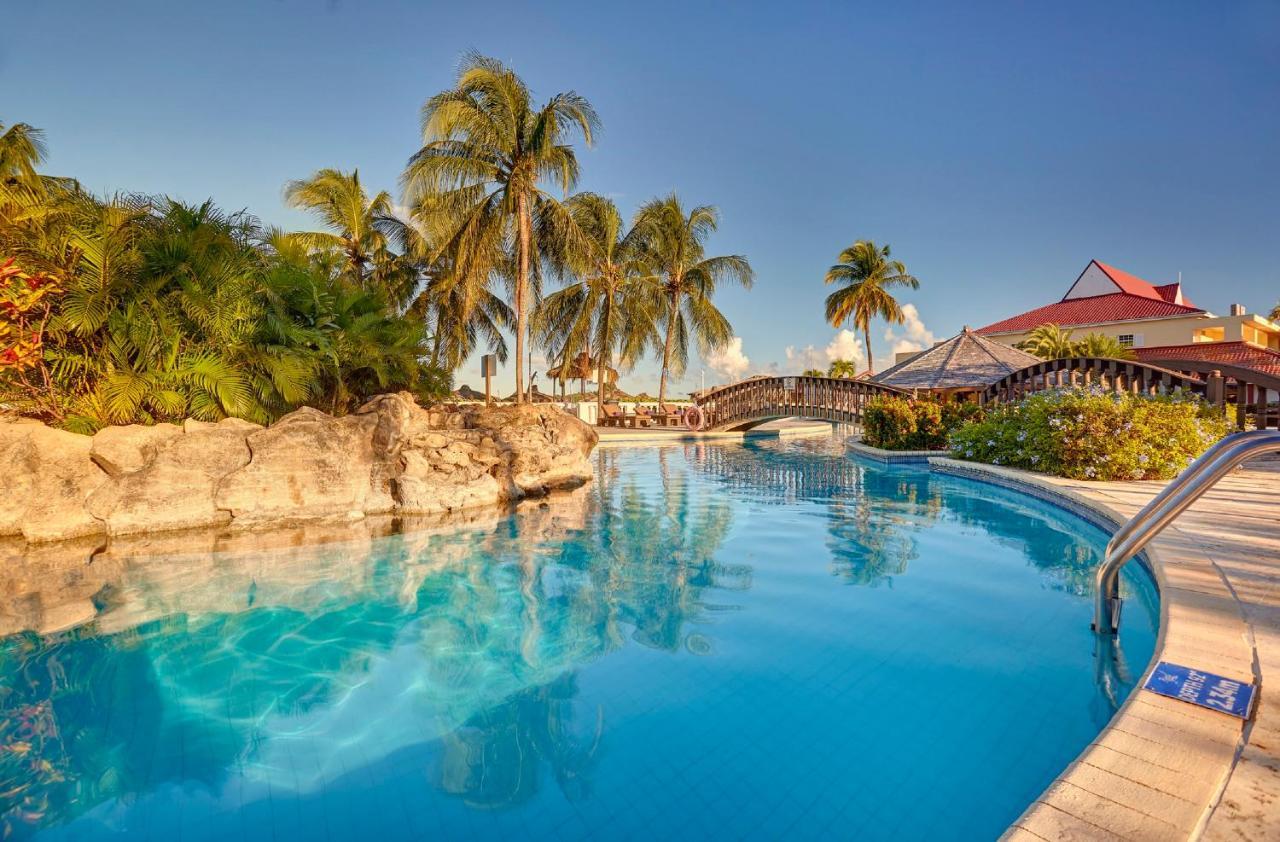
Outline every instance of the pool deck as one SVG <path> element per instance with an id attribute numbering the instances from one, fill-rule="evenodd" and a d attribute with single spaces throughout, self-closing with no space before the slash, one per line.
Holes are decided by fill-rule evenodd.
<path id="1" fill-rule="evenodd" d="M 1259 691 L 1254 717 L 1247 721 L 1136 689 L 1103 732 L 1046 790 L 1008 830 L 1006 840 L 1112 839 L 1151 840 L 1191 839 L 1236 840 L 1280 839 L 1280 693 L 1272 693 L 1271 684 L 1280 684 L 1280 463 L 1257 463 L 1224 479 L 1153 541 L 1146 552 L 1161 590 L 1161 629 L 1154 660 L 1166 660 L 1257 684 Z M 937 457 L 930 462 L 934 470 L 1012 486 L 1093 514 L 1094 518 L 1118 524 L 1136 512 L 1165 485 L 1159 482 L 1111 483 L 1074 481 Z"/>

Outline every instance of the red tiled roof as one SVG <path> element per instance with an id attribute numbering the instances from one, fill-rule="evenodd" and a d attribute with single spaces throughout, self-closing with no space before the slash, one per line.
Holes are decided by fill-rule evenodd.
<path id="1" fill-rule="evenodd" d="M 1180 291 L 1181 284 L 1176 282 L 1169 284 L 1154 287 L 1155 291 L 1159 294 L 1161 298 L 1170 303 L 1177 303 L 1177 297 Z M 1186 306 L 1195 306 L 1184 296 L 1181 303 Z"/>
<path id="2" fill-rule="evenodd" d="M 1158 364 L 1164 360 L 1196 360 L 1245 367 L 1280 377 L 1280 353 L 1256 347 L 1241 341 L 1228 342 L 1203 343 L 1132 349 L 1138 360 Z"/>
<path id="3" fill-rule="evenodd" d="M 1146 298 L 1167 300 L 1162 297 L 1155 286 L 1144 280 L 1124 271 L 1096 260 L 1091 261 L 1098 266 L 1117 286 L 1121 291 L 1130 295 Z"/>
<path id="4" fill-rule="evenodd" d="M 1064 327 L 1110 322 L 1147 319 L 1196 314 L 1204 311 L 1191 306 L 1173 304 L 1161 297 L 1152 286 L 1152 296 L 1146 296 L 1127 293 L 1115 293 L 1084 298 L 1068 299 L 1028 311 L 978 329 L 979 334 L 1029 331 L 1045 324 L 1054 324 Z"/>

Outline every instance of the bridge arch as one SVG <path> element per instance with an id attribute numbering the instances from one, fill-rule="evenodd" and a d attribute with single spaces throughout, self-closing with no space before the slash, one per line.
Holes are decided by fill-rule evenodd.
<path id="1" fill-rule="evenodd" d="M 864 380 L 802 376 L 774 376 L 754 378 L 714 388 L 696 396 L 693 401 L 706 415 L 705 429 L 717 431 L 747 429 L 772 420 L 794 417 L 849 423 L 861 423 L 864 406 L 873 398 L 882 395 L 909 397 L 910 393 L 904 390 Z"/>

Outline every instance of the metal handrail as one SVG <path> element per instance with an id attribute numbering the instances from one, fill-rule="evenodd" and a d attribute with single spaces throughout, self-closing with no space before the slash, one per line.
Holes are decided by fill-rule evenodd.
<path id="1" fill-rule="evenodd" d="M 1148 543 L 1182 512 L 1197 500 L 1231 470 L 1251 458 L 1271 452 L 1280 452 L 1280 430 L 1256 430 L 1232 434 L 1214 445 L 1173 480 L 1139 512 L 1115 533 L 1107 546 L 1103 563 L 1096 574 L 1095 603 L 1093 629 L 1100 634 L 1114 634 L 1118 630 L 1122 600 L 1119 594 L 1119 574 L 1123 565 L 1143 550 Z"/>

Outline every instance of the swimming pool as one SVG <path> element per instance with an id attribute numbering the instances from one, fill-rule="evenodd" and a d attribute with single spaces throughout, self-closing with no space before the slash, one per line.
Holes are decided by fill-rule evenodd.
<path id="1" fill-rule="evenodd" d="M 96 619 L 59 634 L 19 633 L 0 640 L 0 816 L 17 838 L 285 839 L 818 837 L 990 839 L 998 835 L 1104 726 L 1153 652 L 1159 608 L 1154 588 L 1139 565 L 1127 565 L 1124 653 L 1133 677 L 1096 668 L 1089 628 L 1091 579 L 1106 535 L 1070 514 L 1005 489 L 919 470 L 863 464 L 824 439 L 598 450 L 596 482 L 578 492 L 456 526 L 300 547 L 194 552 L 115 561 L 93 596 Z"/>

